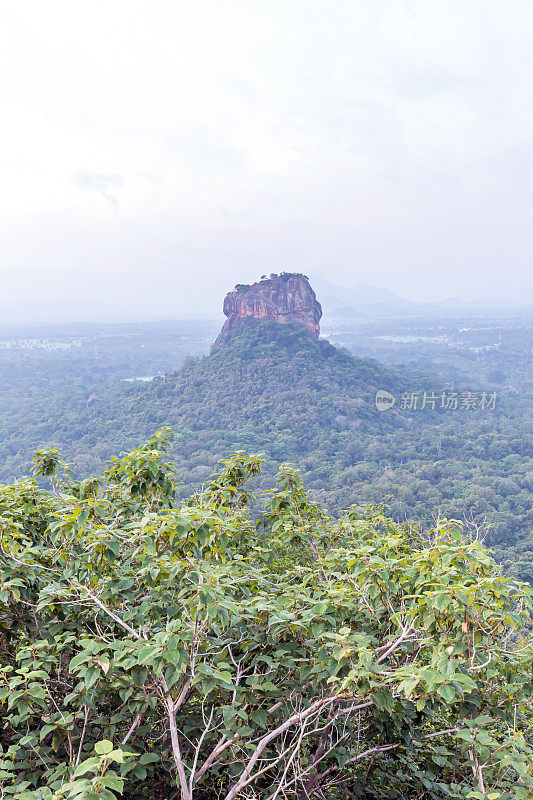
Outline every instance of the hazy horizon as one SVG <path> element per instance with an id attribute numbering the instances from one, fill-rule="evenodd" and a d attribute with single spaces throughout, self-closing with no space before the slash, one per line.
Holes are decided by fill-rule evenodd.
<path id="1" fill-rule="evenodd" d="M 296 271 L 349 288 L 362 284 L 380 287 L 417 302 L 478 299 L 526 304 L 532 297 L 533 58 L 530 51 L 533 5 L 519 0 L 510 9 L 496 1 L 383 0 L 381 4 L 318 0 L 203 2 L 96 2 L 84 8 L 65 1 L 24 0 L 4 11 L 0 34 L 4 115 L 0 209 L 1 322 L 74 319 L 78 315 L 128 318 L 219 313 L 224 295 L 235 283 L 256 281 L 263 272 Z"/>
<path id="2" fill-rule="evenodd" d="M 173 320 L 224 320 L 222 308 L 225 294 L 233 290 L 234 286 L 230 286 L 219 296 L 211 293 L 195 296 L 196 303 L 189 301 L 186 308 L 174 303 L 174 294 L 167 289 L 164 298 L 159 298 L 157 303 L 148 301 L 135 303 L 126 301 L 119 294 L 110 293 L 103 299 L 84 299 L 77 296 L 59 298 L 36 304 L 32 301 L 18 305 L 12 303 L 1 312 L 0 325 L 28 327 L 35 325 L 110 323 L 128 323 Z M 533 312 L 533 306 L 527 300 L 523 302 L 475 298 L 469 302 L 457 297 L 422 301 L 394 293 L 389 299 L 389 290 L 385 287 L 376 287 L 369 284 L 358 284 L 351 286 L 332 284 L 317 276 L 309 275 L 310 282 L 327 318 L 333 307 L 350 307 L 367 315 L 367 321 L 377 318 L 367 311 L 368 304 L 373 302 L 387 304 L 392 300 L 391 310 L 395 300 L 404 300 L 418 305 L 413 307 L 413 314 L 432 316 L 432 311 L 446 305 L 446 301 L 458 301 L 457 305 L 450 303 L 450 313 L 456 313 L 464 302 L 465 313 L 488 312 Z M 342 292 L 331 292 L 326 288 L 330 287 L 355 293 L 359 290 L 368 290 L 372 293 L 384 294 L 373 301 L 363 295 L 361 302 L 357 303 L 352 296 L 348 301 Z M 260 279 L 258 275 L 239 282 L 251 284 Z"/>

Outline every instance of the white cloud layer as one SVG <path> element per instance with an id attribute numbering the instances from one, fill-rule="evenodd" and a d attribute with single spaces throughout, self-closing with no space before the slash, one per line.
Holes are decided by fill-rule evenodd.
<path id="1" fill-rule="evenodd" d="M 4 6 L 0 37 L 0 80 L 2 95 L 0 214 L 0 269 L 5 303 L 10 307 L 75 300 L 127 305 L 135 313 L 163 307 L 183 314 L 204 302 L 212 310 L 234 282 L 253 279 L 265 272 L 295 269 L 349 285 L 361 282 L 384 286 L 415 299 L 441 299 L 451 295 L 522 300 L 531 292 L 533 140 L 533 5 L 527 0 L 506 4 L 498 0 L 280 0 L 94 0 L 90 3 L 21 0 Z"/>

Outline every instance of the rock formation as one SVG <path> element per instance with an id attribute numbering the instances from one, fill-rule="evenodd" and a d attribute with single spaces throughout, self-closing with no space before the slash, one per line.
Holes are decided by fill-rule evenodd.
<path id="1" fill-rule="evenodd" d="M 273 275 L 251 285 L 238 284 L 235 290 L 227 294 L 224 301 L 223 311 L 228 318 L 215 342 L 215 346 L 226 344 L 238 328 L 248 320 L 272 320 L 282 324 L 295 323 L 305 327 L 313 338 L 318 338 L 320 331 L 319 321 L 322 315 L 322 309 L 306 276 L 292 273 L 283 273 L 279 275 Z"/>

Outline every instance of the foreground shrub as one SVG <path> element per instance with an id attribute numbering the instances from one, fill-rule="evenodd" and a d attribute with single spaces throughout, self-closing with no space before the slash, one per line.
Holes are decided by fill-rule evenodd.
<path id="1" fill-rule="evenodd" d="M 1 707 L 2 715 L 0 777 L 3 794 L 26 800 L 72 798 L 195 798 L 423 798 L 529 798 L 533 792 L 531 702 L 533 648 L 528 634 L 529 602 L 526 591 L 505 579 L 480 543 L 465 541 L 458 523 L 445 522 L 424 534 L 388 519 L 383 508 L 350 509 L 338 520 L 308 501 L 297 474 L 282 468 L 277 490 L 270 492 L 259 512 L 244 484 L 260 472 L 260 458 L 238 454 L 224 462 L 221 471 L 201 492 L 175 507 L 175 477 L 167 455 L 167 435 L 161 432 L 145 446 L 112 462 L 101 480 L 80 483 L 54 477 L 61 464 L 56 453 L 38 453 L 35 472 L 53 476 L 51 491 L 30 480 L 2 488 L 0 497 Z"/>

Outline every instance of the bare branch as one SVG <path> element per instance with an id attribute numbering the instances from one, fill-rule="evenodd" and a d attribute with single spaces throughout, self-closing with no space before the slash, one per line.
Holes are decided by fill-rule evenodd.
<path id="1" fill-rule="evenodd" d="M 140 723 L 141 719 L 141 714 L 137 714 L 130 728 L 121 743 L 123 745 L 125 745 Z"/>
<path id="2" fill-rule="evenodd" d="M 404 641 L 415 631 L 414 625 L 412 624 L 404 629 L 402 633 L 398 639 L 389 646 L 387 648 L 383 654 L 376 659 L 376 663 L 379 664 L 395 651 L 400 645 Z"/>
<path id="3" fill-rule="evenodd" d="M 233 800 L 238 794 L 251 780 L 251 774 L 261 754 L 271 741 L 275 739 L 295 724 L 300 724 L 309 717 L 325 708 L 333 703 L 338 701 L 339 697 L 335 695 L 315 701 L 306 709 L 291 716 L 283 723 L 272 731 L 265 735 L 259 742 L 254 752 L 238 780 L 225 796 L 224 800 Z"/>
<path id="4" fill-rule="evenodd" d="M 189 780 L 189 791 L 192 797 L 193 785 L 195 781 L 195 774 L 199 756 L 199 753 L 203 742 L 210 728 L 212 721 L 214 713 L 214 706 L 213 706 L 210 714 L 209 719 L 203 730 L 198 742 L 197 746 L 195 749 L 195 753 Z"/>

